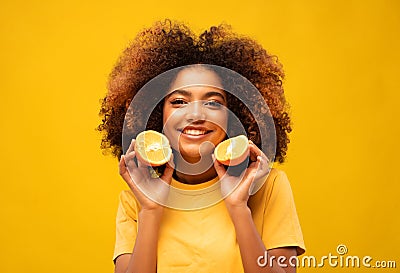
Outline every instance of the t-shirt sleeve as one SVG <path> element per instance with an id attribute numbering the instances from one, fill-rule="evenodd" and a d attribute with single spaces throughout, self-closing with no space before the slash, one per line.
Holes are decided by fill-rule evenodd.
<path id="1" fill-rule="evenodd" d="M 119 198 L 119 202 L 116 219 L 116 238 L 113 259 L 114 262 L 119 255 L 133 252 L 133 249 L 137 235 L 137 226 L 138 204 L 132 192 L 130 191 L 122 191 Z"/>
<path id="2" fill-rule="evenodd" d="M 265 196 L 265 206 L 264 208 L 262 238 L 265 244 L 267 249 L 271 249 L 280 247 L 297 246 L 297 254 L 300 255 L 305 252 L 305 246 L 301 229 L 296 209 L 292 191 L 289 181 L 285 173 L 278 169 L 275 176 L 273 176 L 266 189 Z"/>

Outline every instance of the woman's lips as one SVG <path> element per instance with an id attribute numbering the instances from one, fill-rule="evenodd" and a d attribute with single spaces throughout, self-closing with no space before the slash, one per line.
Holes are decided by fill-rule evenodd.
<path id="1" fill-rule="evenodd" d="M 203 135 L 207 133 L 207 131 L 206 130 L 190 129 L 186 129 L 181 132 L 184 134 L 190 135 L 194 136 Z"/>
<path id="2" fill-rule="evenodd" d="M 178 131 L 180 132 L 180 136 L 184 137 L 195 138 L 200 138 L 212 132 L 212 130 L 208 130 L 204 128 L 199 128 L 187 127 Z"/>

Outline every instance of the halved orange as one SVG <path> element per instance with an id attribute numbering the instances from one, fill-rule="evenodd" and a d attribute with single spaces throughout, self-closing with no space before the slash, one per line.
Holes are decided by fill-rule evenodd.
<path id="1" fill-rule="evenodd" d="M 215 158 L 221 163 L 225 165 L 231 166 L 235 166 L 240 164 L 246 159 L 249 154 L 248 138 L 244 135 L 241 135 L 228 139 L 218 144 L 214 151 Z"/>
<path id="2" fill-rule="evenodd" d="M 151 130 L 147 130 L 142 132 L 137 135 L 135 145 L 135 150 L 137 158 L 139 161 L 146 165 L 155 167 L 163 165 L 169 161 L 172 155 L 172 150 L 169 143 L 168 138 L 164 135 L 156 131 Z"/>

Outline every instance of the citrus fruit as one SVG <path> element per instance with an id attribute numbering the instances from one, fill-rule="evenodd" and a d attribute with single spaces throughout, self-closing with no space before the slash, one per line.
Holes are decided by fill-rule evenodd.
<path id="1" fill-rule="evenodd" d="M 140 162 L 146 165 L 154 167 L 163 165 L 169 161 L 172 154 L 172 150 L 170 146 L 169 142 L 166 136 L 156 131 L 151 130 L 147 130 L 142 132 L 137 135 L 135 145 L 135 150 L 137 158 Z"/>
<path id="2" fill-rule="evenodd" d="M 249 154 L 248 140 L 246 136 L 241 135 L 228 139 L 218 144 L 214 152 L 215 158 L 221 163 L 225 165 L 231 166 L 235 166 L 240 164 L 246 159 Z"/>

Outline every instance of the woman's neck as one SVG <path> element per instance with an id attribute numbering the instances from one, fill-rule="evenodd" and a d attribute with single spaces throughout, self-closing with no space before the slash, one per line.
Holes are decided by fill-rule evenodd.
<path id="1" fill-rule="evenodd" d="M 178 154 L 174 154 L 175 164 L 175 170 L 174 177 L 179 181 L 186 184 L 198 184 L 206 182 L 216 177 L 217 175 L 213 163 L 211 156 L 205 157 L 204 155 L 201 159 L 193 160 L 186 160 Z M 190 163 L 194 161 L 196 163 Z"/>

